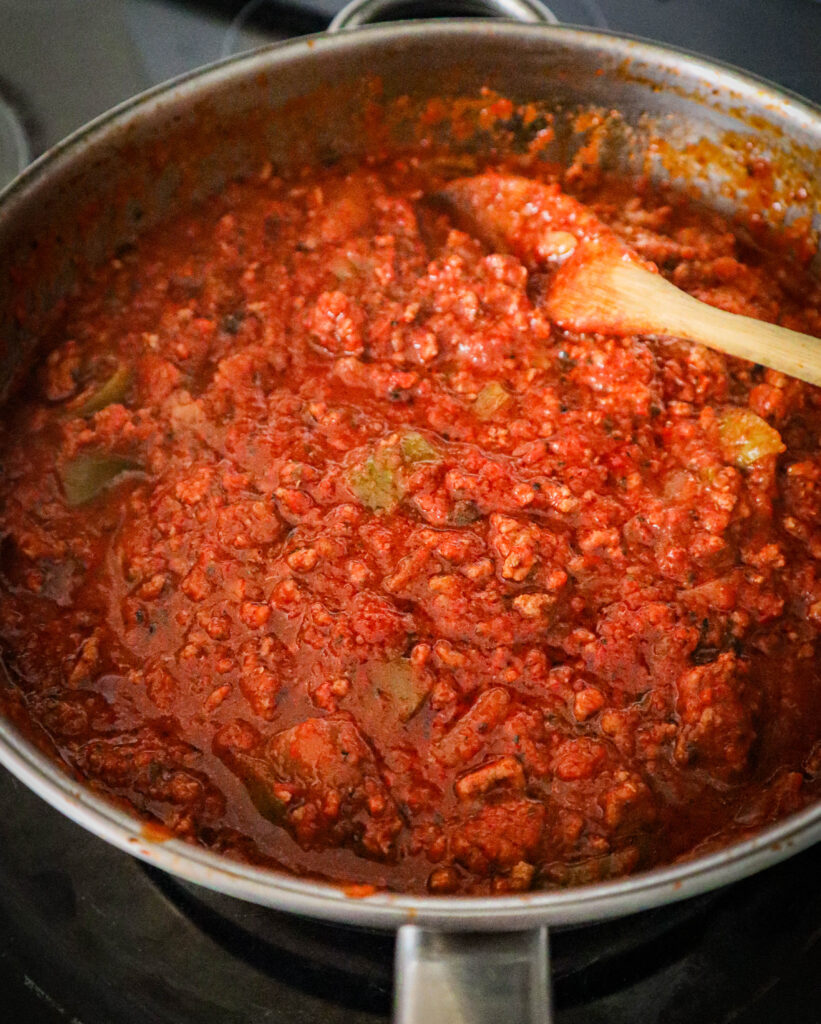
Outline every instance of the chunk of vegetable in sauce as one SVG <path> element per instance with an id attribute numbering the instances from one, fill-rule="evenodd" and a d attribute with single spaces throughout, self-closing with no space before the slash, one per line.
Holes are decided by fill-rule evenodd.
<path id="1" fill-rule="evenodd" d="M 592 857 L 573 864 L 555 864 L 547 871 L 551 881 L 562 887 L 572 887 L 619 877 L 633 870 L 639 861 L 639 849 L 633 845 L 600 857 Z"/>
<path id="2" fill-rule="evenodd" d="M 440 452 L 419 432 L 408 432 L 401 437 L 398 447 L 394 444 L 381 448 L 368 457 L 365 462 L 353 468 L 348 475 L 348 484 L 361 503 L 374 511 L 392 511 L 404 497 L 405 489 L 400 474 L 401 466 L 412 466 L 417 463 L 427 463 L 441 461 Z"/>
<path id="3" fill-rule="evenodd" d="M 485 421 L 493 418 L 510 400 L 511 396 L 501 383 L 494 381 L 485 385 L 479 392 L 473 404 L 473 408 L 478 418 Z"/>
<path id="4" fill-rule="evenodd" d="M 262 758 L 241 752 L 234 752 L 232 758 L 234 769 L 242 780 L 255 807 L 263 817 L 276 824 L 281 824 L 285 817 L 288 803 L 286 797 L 286 793 L 281 785 L 271 765 Z"/>
<path id="5" fill-rule="evenodd" d="M 80 416 L 89 416 L 112 404 L 122 402 L 125 397 L 132 382 L 133 376 L 131 368 L 125 364 L 121 363 L 110 377 L 97 388 L 85 401 L 77 411 Z"/>
<path id="6" fill-rule="evenodd" d="M 64 465 L 60 473 L 64 494 L 69 505 L 76 506 L 84 504 L 91 500 L 123 474 L 140 468 L 136 462 L 121 456 L 101 453 L 79 455 Z"/>
<path id="7" fill-rule="evenodd" d="M 418 712 L 427 697 L 429 688 L 415 671 L 409 659 L 397 658 L 384 662 L 373 662 L 368 665 L 367 675 L 375 690 L 388 698 L 401 721 L 406 722 Z"/>
<path id="8" fill-rule="evenodd" d="M 407 464 L 436 462 L 441 460 L 440 453 L 424 436 L 416 432 L 409 432 L 403 436 L 400 442 L 400 448 L 403 459 Z"/>
<path id="9" fill-rule="evenodd" d="M 374 511 L 389 511 L 397 506 L 403 495 L 403 489 L 395 468 L 392 464 L 391 450 L 383 450 L 373 454 L 362 464 L 351 471 L 348 476 L 348 482 L 351 489 L 361 503 Z"/>
<path id="10" fill-rule="evenodd" d="M 719 431 L 721 444 L 724 456 L 730 462 L 741 468 L 749 468 L 766 455 L 779 454 L 785 450 L 785 446 L 779 433 L 763 419 L 748 409 L 742 408 L 731 408 L 723 412 L 719 418 Z"/>

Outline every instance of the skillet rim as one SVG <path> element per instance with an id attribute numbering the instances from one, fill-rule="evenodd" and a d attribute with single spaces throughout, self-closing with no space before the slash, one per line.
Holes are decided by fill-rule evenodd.
<path id="1" fill-rule="evenodd" d="M 152 839 L 150 826 L 75 780 L 34 746 L 10 721 L 0 718 L 0 762 L 31 790 L 82 827 L 125 852 L 185 880 L 244 900 L 311 917 L 385 929 L 413 923 L 446 931 L 530 929 L 542 925 L 571 925 L 625 915 L 704 893 L 768 867 L 821 840 L 821 801 L 719 851 L 616 880 L 567 889 L 483 897 L 414 896 L 384 892 L 355 898 L 342 886 L 245 864 L 176 839 Z M 47 179 L 134 123 L 160 116 L 164 100 L 204 95 L 208 88 L 229 85 L 292 60 L 304 62 L 327 49 L 356 50 L 366 42 L 392 44 L 428 35 L 457 37 L 538 35 L 553 40 L 567 39 L 583 49 L 616 51 L 627 61 L 639 60 L 666 68 L 683 58 L 689 70 L 702 73 L 704 83 L 721 84 L 735 100 L 768 101 L 767 112 L 791 118 L 821 144 L 821 108 L 786 89 L 730 65 L 675 47 L 657 44 L 621 33 L 563 26 L 500 23 L 487 19 L 437 20 L 372 25 L 349 32 L 302 37 L 227 58 L 162 83 L 104 113 L 43 154 L 0 193 L 0 229 L 39 187 L 47 186 Z"/>

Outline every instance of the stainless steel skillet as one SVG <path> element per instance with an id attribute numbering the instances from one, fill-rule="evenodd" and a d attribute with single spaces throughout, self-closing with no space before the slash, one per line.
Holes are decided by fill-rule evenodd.
<path id="1" fill-rule="evenodd" d="M 578 109 L 617 110 L 620 116 L 598 118 L 599 157 L 613 167 L 682 180 L 711 206 L 742 212 L 757 205 L 765 218 L 819 217 L 821 202 L 821 111 L 771 86 L 691 55 L 626 38 L 547 24 L 438 21 L 383 26 L 313 37 L 236 58 L 155 89 L 97 120 L 39 160 L 0 196 L 0 377 L 4 394 L 31 355 L 34 335 L 86 265 L 105 258 L 141 231 L 267 158 L 281 164 L 360 153 L 373 143 L 373 120 L 362 111 L 391 108 L 397 97 L 408 96 L 413 109 L 440 95 L 475 97 L 485 85 L 515 100 L 542 103 L 569 129 L 557 132 L 556 156 L 569 158 L 582 140 L 569 127 Z M 339 888 L 248 867 L 174 840 L 161 842 L 138 819 L 97 796 L 60 769 L 8 722 L 0 722 L 0 761 L 43 798 L 103 839 L 180 877 L 242 899 L 319 918 L 397 930 L 397 1019 L 405 1024 L 462 1021 L 546 1021 L 550 1018 L 547 927 L 607 919 L 686 898 L 760 870 L 821 838 L 821 806 L 817 805 L 718 853 L 617 881 L 564 891 L 491 898 L 416 897 L 381 894 L 355 900 Z M 765 207 L 746 169 L 760 157 L 774 168 Z M 392 0 L 364 0 L 336 21 L 334 28 L 368 19 L 374 5 L 386 14 Z M 548 17 L 534 0 L 504 0 L 503 13 L 531 20 Z M 409 121 L 388 117 L 381 124 L 387 140 L 401 143 Z"/>

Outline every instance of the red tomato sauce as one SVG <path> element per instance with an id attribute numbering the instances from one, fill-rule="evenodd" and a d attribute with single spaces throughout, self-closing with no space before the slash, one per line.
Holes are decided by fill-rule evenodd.
<path id="1" fill-rule="evenodd" d="M 238 858 L 336 882 L 434 894 L 523 891 L 620 876 L 727 843 L 811 802 L 819 796 L 821 704 L 817 648 L 821 617 L 821 390 L 685 342 L 575 334 L 553 328 L 540 301 L 545 277 L 508 253 L 491 251 L 426 201 L 448 177 L 442 165 L 411 158 L 347 169 L 314 169 L 286 182 L 264 171 L 148 236 L 88 277 L 45 345 L 46 354 L 6 412 L 0 447 L 0 633 L 8 674 L 1 707 L 91 786 L 183 838 Z M 574 190 L 627 244 L 682 288 L 715 305 L 821 335 L 821 293 L 797 256 L 766 250 L 721 217 L 639 183 L 574 181 Z"/>

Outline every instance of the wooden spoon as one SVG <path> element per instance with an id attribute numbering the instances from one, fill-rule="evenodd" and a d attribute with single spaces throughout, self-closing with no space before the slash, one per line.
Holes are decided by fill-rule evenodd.
<path id="1" fill-rule="evenodd" d="M 548 314 L 559 327 L 579 332 L 683 338 L 774 369 L 813 384 L 821 385 L 821 340 L 777 325 L 718 309 L 688 295 L 662 277 L 655 266 L 641 259 L 584 205 L 563 192 L 558 187 L 516 176 L 490 173 L 453 181 L 437 195 L 457 225 L 478 238 L 494 251 L 513 253 L 531 268 L 554 269 L 547 288 L 545 303 Z"/>

